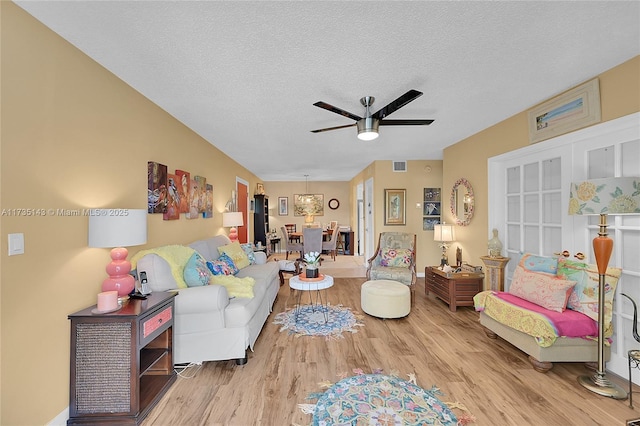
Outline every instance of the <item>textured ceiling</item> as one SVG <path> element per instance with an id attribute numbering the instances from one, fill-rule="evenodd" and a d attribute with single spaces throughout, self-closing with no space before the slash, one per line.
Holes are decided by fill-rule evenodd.
<path id="1" fill-rule="evenodd" d="M 283 2 L 91 1 L 16 1 L 17 4 L 194 131 L 266 181 L 311 180 L 349 180 L 374 160 L 442 159 L 442 149 L 640 54 L 640 2 L 344 2 L 310 1 Z M 364 96 L 375 96 L 374 112 L 412 88 L 425 94 L 389 117 L 395 119 L 434 118 L 431 126 L 380 127 L 380 138 L 370 142 L 359 141 L 355 127 L 314 134 L 310 130 L 353 123 L 350 119 L 313 106 L 319 99 L 360 116 L 364 111 L 358 100 Z"/>

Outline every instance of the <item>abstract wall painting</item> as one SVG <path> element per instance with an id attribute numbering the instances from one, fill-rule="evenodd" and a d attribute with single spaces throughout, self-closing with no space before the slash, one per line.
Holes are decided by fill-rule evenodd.
<path id="1" fill-rule="evenodd" d="M 167 166 L 156 162 L 148 161 L 148 213 L 165 213 L 167 206 Z"/>

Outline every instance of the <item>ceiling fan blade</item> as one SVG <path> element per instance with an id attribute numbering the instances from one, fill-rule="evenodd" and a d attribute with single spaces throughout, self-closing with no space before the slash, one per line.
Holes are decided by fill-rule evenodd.
<path id="1" fill-rule="evenodd" d="M 371 116 L 380 120 L 384 119 L 384 118 L 410 102 L 420 97 L 424 93 L 412 89 L 406 93 L 382 108 Z"/>
<path id="2" fill-rule="evenodd" d="M 431 124 L 434 120 L 430 119 L 400 119 L 396 120 L 390 119 L 386 119 L 381 121 L 380 121 L 379 125 L 389 125 L 393 126 L 398 125 L 427 125 Z"/>
<path id="3" fill-rule="evenodd" d="M 315 133 L 323 132 L 327 131 L 339 129 L 356 126 L 356 122 L 352 124 L 339 126 L 321 129 L 313 130 L 310 132 Z"/>
<path id="4" fill-rule="evenodd" d="M 327 110 L 343 116 L 349 118 L 350 118 L 356 121 L 357 121 L 363 118 L 346 111 L 321 101 L 319 101 L 313 104 L 313 105 Z"/>

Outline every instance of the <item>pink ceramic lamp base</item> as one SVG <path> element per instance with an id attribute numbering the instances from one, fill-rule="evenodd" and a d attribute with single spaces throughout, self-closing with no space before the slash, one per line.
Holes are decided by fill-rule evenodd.
<path id="1" fill-rule="evenodd" d="M 104 280 L 102 284 L 102 292 L 114 290 L 118 292 L 118 298 L 125 298 L 132 292 L 135 287 L 135 280 L 129 273 L 131 270 L 131 263 L 127 260 L 128 250 L 125 248 L 115 248 L 111 250 L 111 255 L 112 261 L 107 265 L 106 270 L 109 277 Z"/>
<path id="2" fill-rule="evenodd" d="M 229 238 L 231 241 L 232 242 L 238 241 L 238 235 L 237 228 L 235 227 L 231 227 L 230 230 L 229 234 Z"/>

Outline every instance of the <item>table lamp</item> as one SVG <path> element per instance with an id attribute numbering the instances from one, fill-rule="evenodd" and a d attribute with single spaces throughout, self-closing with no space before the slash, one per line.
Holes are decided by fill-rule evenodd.
<path id="1" fill-rule="evenodd" d="M 606 378 L 604 353 L 605 281 L 606 272 L 613 247 L 613 240 L 607 236 L 607 214 L 640 214 L 640 178 L 634 177 L 611 178 L 595 179 L 571 183 L 569 205 L 569 215 L 600 215 L 598 236 L 593 239 L 593 248 L 599 276 L 598 293 L 598 360 L 597 371 L 591 376 L 585 375 L 578 378 L 579 383 L 584 387 L 597 394 L 617 399 L 627 399 L 627 393 L 622 388 L 611 382 Z"/>
<path id="2" fill-rule="evenodd" d="M 230 227 L 229 235 L 229 239 L 233 242 L 238 241 L 237 226 L 244 226 L 243 220 L 243 216 L 242 212 L 223 212 L 223 227 Z"/>
<path id="3" fill-rule="evenodd" d="M 305 221 L 306 227 L 311 227 L 314 221 L 314 215 L 310 214 L 307 214 L 305 218 Z"/>
<path id="4" fill-rule="evenodd" d="M 102 292 L 116 290 L 119 298 L 126 298 L 135 289 L 135 281 L 133 276 L 129 274 L 131 270 L 131 264 L 127 259 L 128 251 L 124 246 L 135 246 L 147 243 L 147 209 L 91 209 L 89 218 L 88 243 L 89 247 L 104 248 L 112 248 L 110 255 L 112 260 L 105 268 L 109 276 L 102 282 Z"/>
<path id="5" fill-rule="evenodd" d="M 449 243 L 454 241 L 454 230 L 453 225 L 449 225 L 444 223 L 434 225 L 434 241 L 438 241 L 440 242 L 439 246 L 443 249 L 442 250 L 441 266 L 448 265 L 448 260 L 447 251 L 449 247 Z"/>

